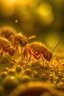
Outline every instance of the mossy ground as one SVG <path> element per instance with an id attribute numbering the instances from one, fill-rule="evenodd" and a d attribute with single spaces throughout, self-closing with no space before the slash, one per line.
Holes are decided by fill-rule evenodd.
<path id="1" fill-rule="evenodd" d="M 25 86 L 25 83 L 33 82 L 35 81 L 42 82 L 46 83 L 50 85 L 51 83 L 51 86 L 57 90 L 59 90 L 63 91 L 64 89 L 64 68 L 63 70 L 64 65 L 62 64 L 59 65 L 57 61 L 55 61 L 54 65 L 53 62 L 51 66 L 50 63 L 46 62 L 45 62 L 43 67 L 43 62 L 40 60 L 36 60 L 32 59 L 29 63 L 25 63 L 27 62 L 26 59 L 23 63 L 21 57 L 19 57 L 15 59 L 15 58 L 8 55 L 4 55 L 4 56 L 0 58 L 0 84 L 1 88 L 0 88 L 1 90 L 0 91 L 1 95 L 0 96 L 7 96 L 18 86 L 20 86 L 20 84 L 24 84 Z M 41 95 L 44 96 L 48 96 L 46 95 Z M 51 94 L 50 96 L 52 96 Z M 4 95 L 5 94 L 7 95 Z"/>

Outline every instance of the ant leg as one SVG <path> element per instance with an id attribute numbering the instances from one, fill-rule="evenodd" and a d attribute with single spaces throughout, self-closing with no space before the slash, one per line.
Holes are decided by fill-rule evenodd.
<path id="1" fill-rule="evenodd" d="M 16 44 L 16 49 L 15 50 L 17 51 L 18 55 L 21 53 L 20 50 L 21 52 L 20 47 L 20 46 L 18 42 Z"/>
<path id="2" fill-rule="evenodd" d="M 12 34 L 9 39 L 9 41 L 11 41 L 13 47 L 14 45 L 14 36 Z"/>
<path id="3" fill-rule="evenodd" d="M 32 54 L 35 59 L 40 59 L 41 55 L 40 54 L 36 55 L 37 54 L 33 53 Z"/>
<path id="4" fill-rule="evenodd" d="M 53 59 L 54 56 L 53 56 L 50 61 L 50 67 L 53 67 L 54 66 Z"/>
<path id="5" fill-rule="evenodd" d="M 56 59 L 59 65 L 57 66 L 60 68 L 61 68 L 61 64 L 58 57 L 56 57 Z"/>
<path id="6" fill-rule="evenodd" d="M 28 61 L 28 62 L 24 64 L 28 64 L 31 58 L 31 50 L 30 49 L 26 47 L 24 50 L 23 54 L 22 63 L 25 58 L 26 56 Z M 24 68 L 28 67 L 26 66 L 28 65 L 24 65 Z M 30 56 L 29 57 L 29 55 L 30 55 Z"/>
<path id="7" fill-rule="evenodd" d="M 61 65 L 58 57 L 52 56 L 55 57 L 55 61 L 53 62 L 54 59 L 50 61 L 52 66 L 53 68 L 54 66 L 54 70 L 58 70 L 58 68 L 61 68 Z"/>
<path id="8" fill-rule="evenodd" d="M 36 55 L 39 55 L 40 53 L 36 51 L 33 49 L 32 48 L 32 52 Z"/>
<path id="9" fill-rule="evenodd" d="M 18 53 L 19 53 L 19 46 L 18 41 L 15 41 L 14 44 L 15 52 Z M 17 55 L 18 55 L 18 54 L 17 53 Z"/>
<path id="10" fill-rule="evenodd" d="M 3 51 L 1 51 L 0 54 L 1 58 L 3 55 Z"/>
<path id="11" fill-rule="evenodd" d="M 60 62 L 58 57 L 52 56 L 55 57 L 59 65 L 60 65 Z"/>
<path id="12" fill-rule="evenodd" d="M 28 64 L 31 58 L 32 52 L 31 54 L 31 50 L 32 49 L 28 48 L 26 53 L 27 53 L 26 55 L 28 58 L 28 62 L 27 62 Z M 28 52 L 30 56 L 28 57 L 28 56 Z"/>
<path id="13" fill-rule="evenodd" d="M 17 43 L 19 41 L 15 40 L 14 36 L 11 36 L 11 39 L 13 47 L 16 49 Z"/>
<path id="14" fill-rule="evenodd" d="M 18 53 L 20 57 L 21 53 L 22 55 L 23 49 L 18 42 Z"/>
<path id="15" fill-rule="evenodd" d="M 37 56 L 40 55 L 40 52 L 38 52 L 33 49 L 31 49 L 33 54 Z"/>
<path id="16" fill-rule="evenodd" d="M 27 47 L 28 48 L 25 48 L 24 54 L 24 58 L 27 57 L 28 61 L 27 63 L 29 63 L 29 62 L 31 58 L 31 49 Z M 30 56 L 29 57 L 29 55 L 30 55 Z"/>
<path id="17" fill-rule="evenodd" d="M 2 58 L 3 54 L 3 50 L 1 46 L 0 47 L 0 51 L 1 50 L 0 55 Z"/>
<path id="18" fill-rule="evenodd" d="M 26 47 L 23 52 L 22 59 L 22 64 L 24 59 L 25 59 L 26 49 Z"/>
<path id="19" fill-rule="evenodd" d="M 59 58 L 57 56 L 56 59 L 57 60 L 59 65 L 60 65 Z"/>
<path id="20" fill-rule="evenodd" d="M 49 68 L 52 64 L 52 57 L 49 63 Z"/>
<path id="21" fill-rule="evenodd" d="M 42 56 L 43 66 L 43 68 L 45 64 L 44 59 Z"/>
<path id="22" fill-rule="evenodd" d="M 17 52 L 18 48 L 18 42 L 19 41 L 15 42 L 14 47 L 15 45 L 15 49 Z"/>
<path id="23" fill-rule="evenodd" d="M 43 67 L 45 63 L 43 58 L 41 54 L 39 54 L 39 52 L 34 51 L 35 54 L 33 54 L 34 58 L 38 59 L 42 58 L 43 63 Z"/>

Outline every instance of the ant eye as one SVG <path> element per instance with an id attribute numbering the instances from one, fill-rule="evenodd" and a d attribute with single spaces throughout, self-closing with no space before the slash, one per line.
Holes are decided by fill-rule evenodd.
<path id="1" fill-rule="evenodd" d="M 24 43 L 27 44 L 27 42 Z"/>
<path id="2" fill-rule="evenodd" d="M 19 43 L 22 44 L 22 42 L 23 41 L 19 40 Z"/>

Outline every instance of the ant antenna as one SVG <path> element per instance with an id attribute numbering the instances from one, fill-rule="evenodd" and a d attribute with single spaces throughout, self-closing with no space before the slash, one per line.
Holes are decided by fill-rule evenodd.
<path id="1" fill-rule="evenodd" d="M 30 40 L 36 38 L 36 36 L 34 35 L 31 36 L 27 39 Z"/>
<path id="2" fill-rule="evenodd" d="M 53 53 L 58 45 L 61 39 L 61 37 L 58 42 L 52 52 Z"/>

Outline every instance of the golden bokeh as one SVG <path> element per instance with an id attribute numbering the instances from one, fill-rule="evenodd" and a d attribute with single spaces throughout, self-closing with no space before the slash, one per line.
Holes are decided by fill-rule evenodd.
<path id="1" fill-rule="evenodd" d="M 51 24 L 54 19 L 54 16 L 52 11 L 52 7 L 47 3 L 45 3 L 41 4 L 38 8 L 38 11 L 37 11 L 40 19 L 42 23 L 43 22 L 45 24 Z"/>
<path id="2" fill-rule="evenodd" d="M 56 33 L 51 33 L 47 36 L 46 37 L 46 42 L 49 47 L 53 50 L 57 44 L 60 38 L 60 36 Z M 59 41 L 59 43 L 60 43 L 60 42 Z"/>
<path id="3" fill-rule="evenodd" d="M 15 6 L 16 0 L 2 0 L 2 12 L 4 15 L 5 16 L 10 16 L 14 14 L 15 10 Z"/>

